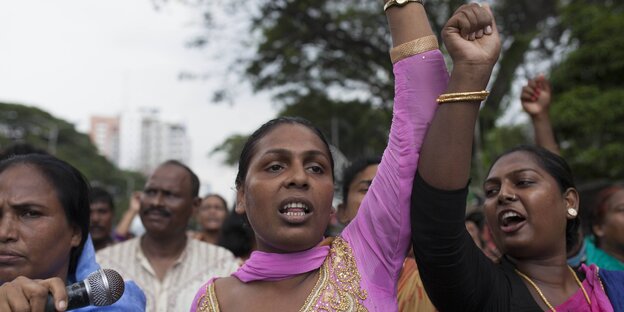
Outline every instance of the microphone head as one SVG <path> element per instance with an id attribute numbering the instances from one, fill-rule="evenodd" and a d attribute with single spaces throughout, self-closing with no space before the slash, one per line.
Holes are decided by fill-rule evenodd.
<path id="1" fill-rule="evenodd" d="M 124 294 L 125 285 L 123 280 L 119 273 L 110 269 L 101 269 L 94 272 L 89 275 L 84 282 L 87 287 L 91 304 L 97 306 L 106 306 L 114 303 Z"/>

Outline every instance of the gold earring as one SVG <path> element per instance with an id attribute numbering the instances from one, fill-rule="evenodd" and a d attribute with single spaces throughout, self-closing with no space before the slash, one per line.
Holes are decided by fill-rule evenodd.
<path id="1" fill-rule="evenodd" d="M 568 208 L 567 210 L 567 214 L 571 217 L 575 218 L 577 216 L 578 212 L 573 208 Z"/>

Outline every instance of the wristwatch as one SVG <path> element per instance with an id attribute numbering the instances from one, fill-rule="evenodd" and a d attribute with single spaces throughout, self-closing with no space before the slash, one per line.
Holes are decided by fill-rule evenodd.
<path id="1" fill-rule="evenodd" d="M 416 2 L 424 5 L 423 0 L 389 0 L 384 6 L 384 11 L 387 11 L 390 7 L 395 6 L 401 7 L 405 5 L 410 2 Z"/>

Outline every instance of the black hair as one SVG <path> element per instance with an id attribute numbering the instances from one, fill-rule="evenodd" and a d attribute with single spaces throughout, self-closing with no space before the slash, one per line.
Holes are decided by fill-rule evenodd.
<path id="1" fill-rule="evenodd" d="M 0 160 L 4 160 L 16 155 L 35 154 L 43 154 L 47 155 L 48 153 L 44 150 L 36 147 L 27 143 L 16 143 L 10 145 L 6 147 L 0 151 Z"/>
<path id="2" fill-rule="evenodd" d="M 179 161 L 175 160 L 167 160 L 160 165 L 160 167 L 167 165 L 171 165 L 180 167 L 187 171 L 191 179 L 191 194 L 194 198 L 198 196 L 199 192 L 200 182 L 198 176 L 187 166 Z"/>
<path id="3" fill-rule="evenodd" d="M 239 214 L 233 209 L 226 218 L 222 226 L 220 235 L 218 245 L 230 250 L 236 257 L 248 257 L 253 248 L 253 243 L 255 239 L 254 233 L 249 224 L 246 214 Z"/>
<path id="4" fill-rule="evenodd" d="M 64 210 L 65 215 L 70 226 L 74 226 L 80 229 L 82 235 L 79 245 L 73 248 L 70 253 L 70 259 L 68 273 L 68 279 L 75 279 L 75 272 L 78 260 L 82 252 L 89 233 L 90 213 L 89 195 L 90 189 L 89 184 L 83 175 L 75 168 L 66 162 L 49 155 L 35 154 L 28 154 L 24 155 L 18 155 L 0 162 L 0 173 L 8 169 L 18 165 L 28 165 L 36 167 L 54 188 L 59 201 Z"/>
<path id="5" fill-rule="evenodd" d="M 475 224 L 480 231 L 484 229 L 485 223 L 485 216 L 483 212 L 478 210 L 470 213 L 465 217 L 465 221 L 469 221 Z"/>
<path id="6" fill-rule="evenodd" d="M 342 182 L 342 192 L 343 202 L 346 203 L 348 199 L 349 187 L 356 175 L 358 175 L 361 171 L 365 170 L 369 166 L 378 164 L 382 161 L 380 156 L 373 156 L 371 157 L 365 157 L 357 159 L 354 161 L 344 170 Z"/>
<path id="7" fill-rule="evenodd" d="M 89 200 L 90 204 L 97 203 L 99 202 L 104 203 L 108 205 L 111 211 L 114 211 L 114 201 L 112 196 L 105 188 L 95 186 L 91 188 L 91 191 L 89 195 Z"/>
<path id="8" fill-rule="evenodd" d="M 214 197 L 220 200 L 221 201 L 226 212 L 228 211 L 227 207 L 227 203 L 225 199 L 222 196 L 215 193 L 210 193 L 212 194 L 205 195 L 202 200 L 202 201 L 207 199 L 211 197 Z"/>
<path id="9" fill-rule="evenodd" d="M 334 160 L 328 143 L 322 132 L 310 122 L 304 118 L 296 117 L 278 117 L 280 118 L 273 119 L 267 122 L 257 129 L 249 138 L 246 142 L 243 148 L 239 159 L 238 172 L 235 180 L 235 184 L 237 188 L 241 187 L 244 184 L 251 160 L 255 151 L 255 147 L 260 139 L 261 139 L 272 130 L 278 126 L 284 124 L 290 124 L 301 125 L 309 129 L 320 138 L 326 147 L 330 160 L 332 179 L 334 178 Z"/>
<path id="10" fill-rule="evenodd" d="M 497 157 L 488 171 L 489 173 L 491 170 L 493 165 L 502 157 L 516 152 L 524 152 L 530 154 L 536 161 L 539 166 L 547 172 L 550 176 L 554 178 L 557 183 L 562 194 L 570 188 L 576 189 L 571 168 L 570 167 L 563 157 L 553 153 L 542 147 L 530 145 L 520 145 L 506 151 Z M 578 233 L 580 225 L 580 220 L 577 216 L 577 218 L 567 220 L 566 229 L 566 250 L 569 251 L 574 248 L 578 241 Z"/>

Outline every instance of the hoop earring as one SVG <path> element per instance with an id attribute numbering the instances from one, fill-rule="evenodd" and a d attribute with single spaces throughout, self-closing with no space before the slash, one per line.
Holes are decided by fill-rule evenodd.
<path id="1" fill-rule="evenodd" d="M 576 210 L 573 208 L 568 208 L 567 211 L 567 213 L 570 217 L 575 218 L 576 218 L 578 214 L 577 210 Z"/>

